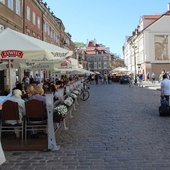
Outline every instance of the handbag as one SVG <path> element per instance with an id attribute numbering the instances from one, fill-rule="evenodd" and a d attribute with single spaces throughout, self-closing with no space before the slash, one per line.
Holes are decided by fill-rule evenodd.
<path id="1" fill-rule="evenodd" d="M 162 107 L 166 107 L 170 105 L 169 104 L 165 97 L 161 97 L 160 103 Z"/>

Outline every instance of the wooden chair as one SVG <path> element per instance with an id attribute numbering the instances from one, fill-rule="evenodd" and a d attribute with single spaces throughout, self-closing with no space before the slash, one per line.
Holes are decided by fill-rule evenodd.
<path id="1" fill-rule="evenodd" d="M 26 111 L 25 128 L 25 144 L 27 144 L 27 133 L 28 131 L 39 130 L 43 130 L 45 131 L 47 127 L 47 120 L 46 109 L 44 105 L 43 101 L 35 100 L 37 99 L 31 99 L 33 100 L 26 101 L 25 104 Z"/>
<path id="2" fill-rule="evenodd" d="M 4 102 L 2 106 L 1 114 L 0 129 L 0 139 L 1 137 L 1 133 L 4 132 L 13 132 L 17 131 L 21 132 L 22 144 L 23 145 L 24 128 L 24 121 L 22 121 L 20 120 L 19 111 L 18 103 L 17 102 L 13 102 L 13 101 L 8 100 Z M 8 120 L 13 120 L 17 122 L 13 124 L 6 123 L 8 122 L 5 121 L 10 121 Z"/>

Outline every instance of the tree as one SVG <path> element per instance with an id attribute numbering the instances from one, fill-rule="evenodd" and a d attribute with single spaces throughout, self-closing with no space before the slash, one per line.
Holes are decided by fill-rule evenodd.
<path id="1" fill-rule="evenodd" d="M 86 46 L 83 42 L 74 42 L 75 46 L 75 48 L 79 49 Z"/>
<path id="2" fill-rule="evenodd" d="M 121 58 L 120 57 L 120 56 L 115 53 L 112 53 L 111 56 L 112 56 L 114 60 L 114 64 L 115 68 L 118 67 L 125 67 L 125 64 L 123 59 Z"/>

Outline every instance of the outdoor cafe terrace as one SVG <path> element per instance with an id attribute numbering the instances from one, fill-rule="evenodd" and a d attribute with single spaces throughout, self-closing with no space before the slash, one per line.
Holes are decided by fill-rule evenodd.
<path id="1" fill-rule="evenodd" d="M 67 121 L 73 117 L 73 113 L 76 108 L 79 105 L 81 89 L 84 87 L 84 83 L 85 79 L 80 79 L 66 86 L 66 92 L 64 96 L 64 87 L 58 89 L 58 100 L 53 103 L 53 96 L 51 92 L 45 93 L 46 101 L 47 119 L 42 121 L 36 122 L 29 122 L 28 118 L 30 114 L 35 114 L 31 116 L 36 116 L 41 117 L 44 106 L 39 103 L 34 98 L 31 103 L 30 101 L 25 101 L 26 111 L 26 115 L 23 119 L 23 127 L 21 123 L 19 127 L 21 136 L 19 140 L 16 137 L 13 129 L 15 125 L 6 126 L 6 124 L 3 124 L 5 120 L 5 115 L 10 116 L 13 111 L 13 115 L 18 113 L 18 106 L 16 110 L 12 108 L 12 104 L 7 102 L 5 105 L 3 101 L 9 101 L 9 96 L 0 96 L 0 100 L 1 105 L 0 109 L 1 115 L 1 124 L 0 128 L 1 132 L 1 142 L 3 150 L 59 150 L 61 146 L 57 146 L 56 139 L 58 137 L 62 130 L 69 130 L 69 127 L 67 127 Z M 38 136 L 31 138 L 29 134 L 33 131 L 37 131 Z M 16 120 L 19 116 L 16 116 Z M 9 128 L 7 132 L 8 126 Z"/>

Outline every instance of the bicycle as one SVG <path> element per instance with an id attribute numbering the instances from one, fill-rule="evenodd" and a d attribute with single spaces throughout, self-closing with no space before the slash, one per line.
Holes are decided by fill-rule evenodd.
<path id="1" fill-rule="evenodd" d="M 89 98 L 90 94 L 88 90 L 86 90 L 91 88 L 88 86 L 88 82 L 86 81 L 84 82 L 83 83 L 83 88 L 81 90 L 80 97 L 82 101 L 85 101 Z"/>

